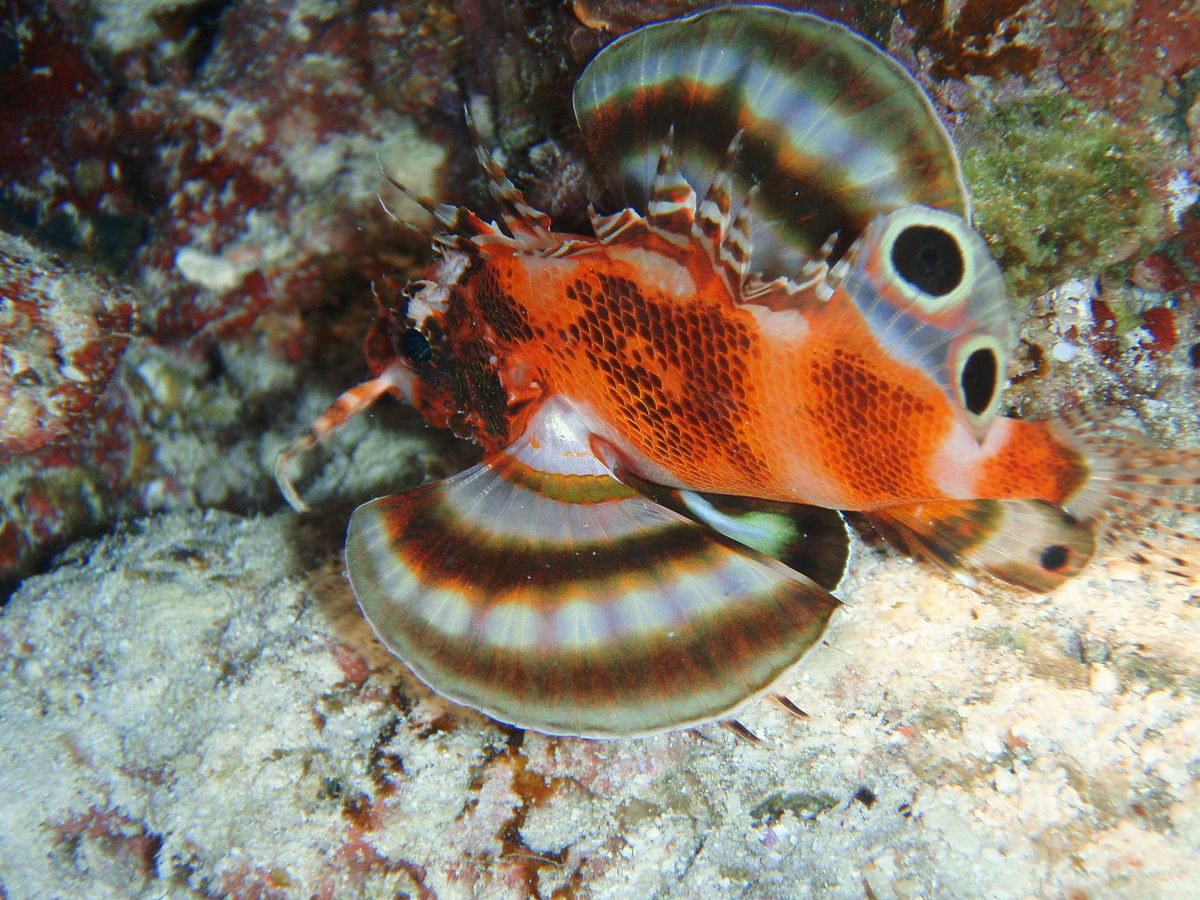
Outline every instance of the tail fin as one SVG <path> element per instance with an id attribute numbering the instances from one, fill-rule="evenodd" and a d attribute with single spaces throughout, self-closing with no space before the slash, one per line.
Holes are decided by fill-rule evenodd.
<path id="1" fill-rule="evenodd" d="M 1108 542 L 1131 541 L 1144 548 L 1159 552 L 1162 537 L 1173 537 L 1186 542 L 1188 556 L 1200 556 L 1200 448 L 1166 449 L 1150 445 L 1142 435 L 1127 429 L 1115 429 L 1110 425 L 1076 414 L 1054 424 L 1060 438 L 1084 457 L 1089 469 L 1089 479 L 1062 505 L 1071 515 L 1092 525 L 1095 534 Z"/>
<path id="2" fill-rule="evenodd" d="M 1165 449 L 1152 446 L 1139 434 L 1077 414 L 1049 425 L 1057 441 L 1079 454 L 1085 474 L 1075 492 L 1056 503 L 1022 499 L 929 502 L 876 510 L 863 514 L 890 542 L 956 571 L 964 568 L 981 570 L 1005 582 L 1039 592 L 1049 591 L 1080 572 L 1098 549 L 1106 545 L 1133 545 L 1140 555 L 1171 560 L 1187 569 L 1200 568 L 1200 449 Z"/>

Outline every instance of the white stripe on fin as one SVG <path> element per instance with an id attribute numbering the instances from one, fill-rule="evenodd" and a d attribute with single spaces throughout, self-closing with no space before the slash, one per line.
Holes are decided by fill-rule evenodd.
<path id="1" fill-rule="evenodd" d="M 752 204 L 759 191 L 756 185 L 747 194 L 734 217 L 731 226 L 725 235 L 718 252 L 718 261 L 725 268 L 728 281 L 737 288 L 736 294 L 740 295 L 747 279 L 753 250 L 750 230 Z"/>
<path id="2" fill-rule="evenodd" d="M 697 237 L 707 243 L 716 258 L 730 226 L 731 200 L 733 188 L 731 173 L 733 165 L 740 147 L 743 132 L 739 130 L 734 136 L 698 210 L 698 215 L 694 231 Z"/>
<path id="3" fill-rule="evenodd" d="M 685 244 L 692 233 L 696 211 L 696 196 L 692 187 L 680 172 L 675 162 L 672 146 L 674 131 L 672 127 L 661 149 L 648 206 L 647 220 L 651 229 L 669 241 L 681 246 Z"/>

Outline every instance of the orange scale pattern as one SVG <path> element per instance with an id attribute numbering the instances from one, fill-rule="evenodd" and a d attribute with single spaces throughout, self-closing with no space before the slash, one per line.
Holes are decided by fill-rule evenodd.
<path id="1" fill-rule="evenodd" d="M 984 463 L 977 485 L 980 497 L 995 497 L 1024 496 L 1061 504 L 1074 494 L 1088 478 L 1089 467 L 1083 456 L 1060 443 L 1043 424 L 1015 420 L 1010 424 L 1015 434 L 1003 449 Z"/>
<path id="2" fill-rule="evenodd" d="M 544 392 L 562 394 L 593 409 L 638 451 L 677 475 L 681 482 L 702 489 L 753 494 L 774 492 L 767 448 L 758 437 L 753 387 L 758 383 L 756 326 L 750 313 L 738 309 L 706 259 L 694 294 L 681 298 L 659 288 L 628 262 L 599 251 L 586 257 L 586 265 L 565 266 L 519 257 L 495 260 L 486 266 L 502 273 L 475 278 L 476 291 L 491 284 L 502 297 L 527 299 L 521 308 L 531 330 L 557 339 L 527 342 L 514 339 L 507 354 L 534 369 Z M 495 317 L 496 296 L 487 301 Z"/>
<path id="3" fill-rule="evenodd" d="M 680 307 L 659 297 L 639 295 L 631 282 L 619 282 L 615 286 L 620 319 L 604 314 L 604 292 L 586 308 L 580 324 L 590 335 L 610 334 L 617 339 L 618 353 L 597 357 L 601 384 L 588 379 L 577 387 L 591 389 L 591 400 L 625 435 L 642 438 L 640 449 L 683 477 L 686 483 L 720 488 L 730 483 L 761 484 L 770 469 L 761 449 L 755 446 L 743 424 L 753 417 L 748 400 L 755 379 L 747 358 L 749 338 L 744 325 L 712 309 Z"/>
<path id="4" fill-rule="evenodd" d="M 859 505 L 877 505 L 881 499 L 893 497 L 912 498 L 941 496 L 926 474 L 927 462 L 944 436 L 948 419 L 933 399 L 905 386 L 904 382 L 880 372 L 880 359 L 859 355 L 835 346 L 827 352 L 813 353 L 805 367 L 809 375 L 804 401 L 810 417 L 819 424 L 821 457 L 825 467 Z"/>

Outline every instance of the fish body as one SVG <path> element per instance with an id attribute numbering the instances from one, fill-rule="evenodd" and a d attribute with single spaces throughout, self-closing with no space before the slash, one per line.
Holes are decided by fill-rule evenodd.
<path id="1" fill-rule="evenodd" d="M 452 258 L 432 271 L 428 293 L 449 296 L 427 307 L 419 293 L 413 306 L 429 314 L 416 326 L 443 336 L 432 352 L 454 368 L 460 359 L 488 360 L 475 374 L 481 383 L 463 397 L 437 393 L 454 378 L 431 376 L 414 383 L 414 402 L 427 410 L 458 409 L 464 401 L 474 406 L 475 424 L 457 430 L 498 452 L 525 432 L 527 413 L 551 395 L 570 402 L 588 433 L 603 443 L 611 464 L 659 485 L 859 511 L 929 500 L 1031 498 L 1062 504 L 1087 472 L 1078 453 L 1054 437 L 1050 427 L 1001 418 L 992 422 L 983 441 L 952 396 L 914 362 L 895 357 L 838 280 L 823 273 L 801 286 L 774 284 L 752 299 L 744 298 L 701 235 L 660 233 L 643 219 L 605 240 L 564 234 L 551 239 L 572 246 L 568 254 L 550 257 L 524 250 L 502 237 L 481 242 L 481 256 L 473 262 Z M 494 381 L 494 408 L 478 401 Z M 437 424 L 453 426 L 453 416 L 442 416 Z M 922 220 L 941 218 L 926 209 Z"/>
<path id="2" fill-rule="evenodd" d="M 382 640 L 435 690 L 502 720 L 548 732 L 598 737 L 644 734 L 716 719 L 763 691 L 816 642 L 839 602 L 832 596 L 848 556 L 841 510 L 862 512 L 888 539 L 952 568 L 969 567 L 1032 590 L 1049 590 L 1084 567 L 1112 521 L 1142 525 L 1147 507 L 1193 514 L 1200 452 L 1158 450 L 1061 422 L 1030 423 L 997 415 L 1014 332 L 1000 272 L 975 230 L 952 146 L 923 92 L 894 60 L 839 24 L 769 7 L 723 7 L 628 34 L 601 52 L 575 86 L 576 112 L 598 162 L 633 205 L 594 219 L 591 235 L 562 234 L 516 190 L 483 149 L 478 151 L 504 224 L 487 223 L 466 209 L 426 203 L 447 230 L 435 240 L 439 258 L 367 340 L 375 379 L 347 393 L 318 433 L 385 393 L 401 395 L 434 423 L 482 444 L 485 460 L 459 476 L 364 504 L 352 517 L 347 544 L 348 572 L 361 606 Z"/>

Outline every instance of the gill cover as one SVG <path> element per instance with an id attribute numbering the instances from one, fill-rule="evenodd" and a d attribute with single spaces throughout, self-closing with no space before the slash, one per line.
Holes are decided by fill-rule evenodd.
<path id="1" fill-rule="evenodd" d="M 919 368 L 935 380 L 981 441 L 998 409 L 1014 338 L 1011 315 L 1001 272 L 980 236 L 958 215 L 918 204 L 876 217 L 831 272 L 831 282 L 841 286 L 863 314 L 879 341 L 895 356 Z"/>

